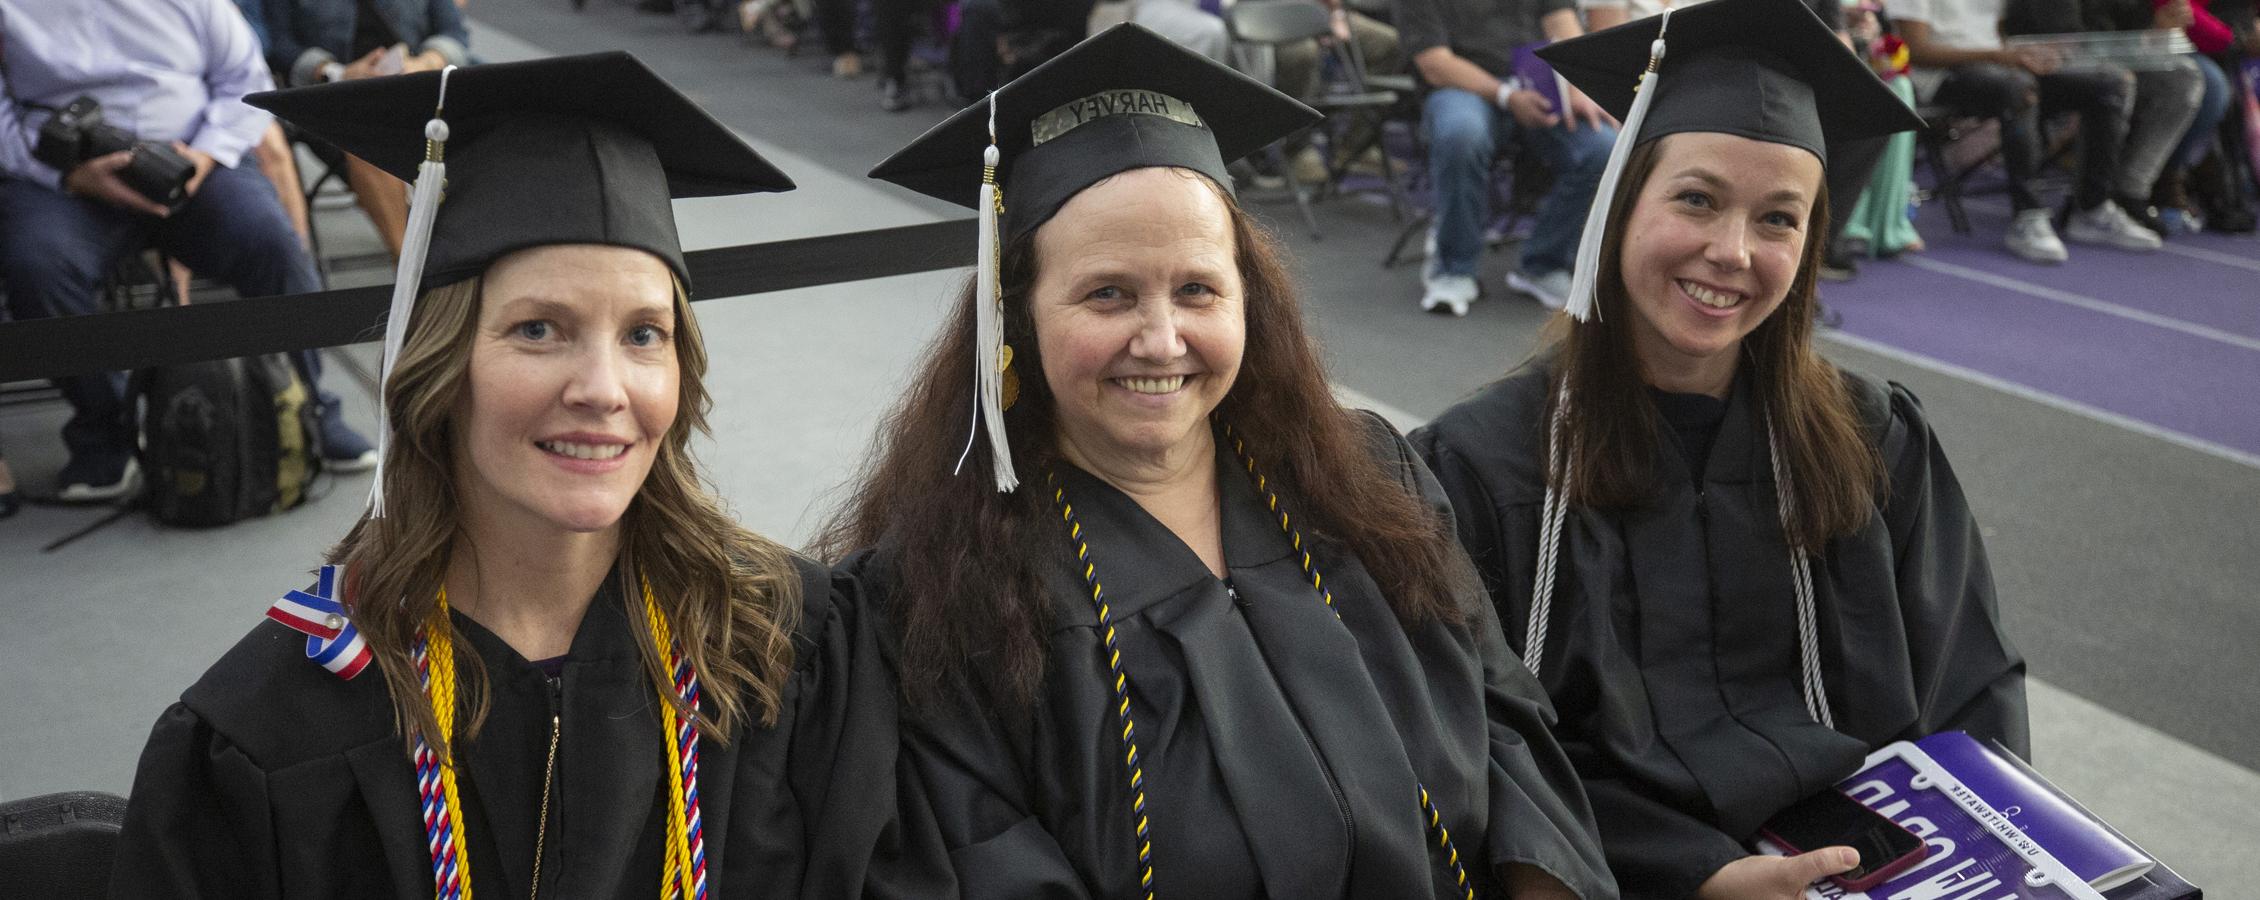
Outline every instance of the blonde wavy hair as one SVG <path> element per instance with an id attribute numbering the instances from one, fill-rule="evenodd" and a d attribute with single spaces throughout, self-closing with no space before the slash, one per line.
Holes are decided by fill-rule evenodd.
<path id="1" fill-rule="evenodd" d="M 651 471 L 622 517 L 618 571 L 622 598 L 649 676 L 663 696 L 674 697 L 667 661 L 651 639 L 635 576 L 642 575 L 699 677 L 713 713 L 696 712 L 702 733 L 724 743 L 750 716 L 767 726 L 778 720 L 784 683 L 794 666 L 792 639 L 801 615 L 801 585 L 790 550 L 739 525 L 725 513 L 700 476 L 687 446 L 694 433 L 706 433 L 711 399 L 702 382 L 708 362 L 696 320 L 678 283 L 674 304 L 680 411 L 659 446 Z M 388 686 L 401 734 L 438 735 L 437 723 L 415 673 L 410 651 L 418 628 L 435 621 L 450 629 L 454 647 L 467 646 L 460 632 L 437 615 L 437 596 L 461 534 L 458 486 L 454 483 L 453 415 L 465 390 L 483 283 L 474 278 L 426 291 L 416 304 L 383 398 L 394 432 L 385 452 L 386 517 L 363 516 L 329 554 L 329 562 L 347 567 L 346 600 Z M 476 653 L 462 653 L 462 693 L 472 699 L 464 735 L 475 737 L 490 703 L 489 679 Z M 434 738 L 434 749 L 445 754 L 444 741 Z"/>

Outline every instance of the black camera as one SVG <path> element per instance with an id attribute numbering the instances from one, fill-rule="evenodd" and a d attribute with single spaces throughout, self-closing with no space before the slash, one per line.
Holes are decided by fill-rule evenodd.
<path id="1" fill-rule="evenodd" d="M 137 140 L 133 134 L 106 121 L 97 99 L 84 95 L 56 112 L 41 126 L 33 157 L 65 174 L 90 159 L 121 151 L 132 153 L 129 163 L 117 172 L 119 179 L 149 200 L 169 209 L 176 209 L 188 199 L 187 186 L 195 173 L 195 164 L 167 143 Z"/>

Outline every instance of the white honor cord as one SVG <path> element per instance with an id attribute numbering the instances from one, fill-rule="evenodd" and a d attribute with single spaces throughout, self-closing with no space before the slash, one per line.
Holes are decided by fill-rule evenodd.
<path id="1" fill-rule="evenodd" d="M 1792 548 L 1792 574 L 1796 600 L 1803 696 L 1808 713 L 1815 721 L 1834 729 L 1833 716 L 1828 704 L 1818 655 L 1817 614 L 1808 554 L 1801 548 Z M 1794 497 L 1792 481 L 1783 461 L 1777 431 L 1771 426 L 1770 414 L 1767 419 L 1768 450 L 1777 489 L 1779 512 L 1785 539 L 1789 536 Z"/>
<path id="2" fill-rule="evenodd" d="M 1540 543 L 1523 655 L 1524 663 L 1534 676 L 1540 674 L 1557 574 L 1559 548 L 1572 470 L 1563 464 L 1561 432 L 1567 401 L 1566 388 L 1558 397 L 1548 428 L 1548 483 L 1540 520 Z M 1791 548 L 1791 578 L 1795 594 L 1802 698 L 1810 718 L 1826 727 L 1834 729 L 1833 715 L 1828 703 L 1819 657 L 1816 605 L 1808 555 L 1801 549 Z M 1794 498 L 1792 483 L 1782 460 L 1778 439 L 1768 417 L 1767 425 L 1768 449 L 1776 485 L 1783 532 L 1787 537 Z"/>

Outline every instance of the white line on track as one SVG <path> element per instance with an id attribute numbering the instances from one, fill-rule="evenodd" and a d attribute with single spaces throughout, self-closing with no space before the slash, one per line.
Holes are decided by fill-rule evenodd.
<path id="1" fill-rule="evenodd" d="M 2108 425 L 2131 431 L 2201 453 L 2260 470 L 2260 455 L 2179 432 L 1955 364 L 1926 356 L 1891 345 L 1835 330 L 1820 332 L 1823 339 L 1920 368 L 1959 379 Z"/>
<path id="2" fill-rule="evenodd" d="M 1914 267 L 2042 299 L 2183 333 L 2255 352 L 2260 352 L 2260 339 L 2102 300 L 2068 291 L 2037 285 L 2015 278 L 1960 265 L 1927 258 L 1919 254 L 1903 254 L 1897 260 Z"/>

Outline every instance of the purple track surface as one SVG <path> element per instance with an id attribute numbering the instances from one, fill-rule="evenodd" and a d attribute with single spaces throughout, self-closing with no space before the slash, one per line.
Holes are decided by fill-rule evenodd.
<path id="1" fill-rule="evenodd" d="M 1864 262 L 1856 280 L 1823 286 L 1822 297 L 1841 316 L 1843 332 L 2246 453 L 2260 455 L 2260 236 L 2205 234 L 2175 237 L 2158 253 L 2135 253 L 2070 243 L 2071 260 L 2063 266 L 2034 265 L 2009 255 L 2000 244 L 2007 218 L 2005 202 L 1996 196 L 1969 200 L 1972 234 L 1954 235 L 1941 204 L 1925 204 L 1916 222 L 1930 249 L 1909 259 Z M 1997 279 L 2010 279 L 2049 294 L 2074 295 L 2133 311 L 2133 318 L 2033 295 Z M 1924 267 L 1923 261 L 1982 272 L 1983 276 Z"/>

